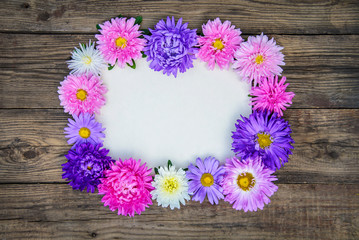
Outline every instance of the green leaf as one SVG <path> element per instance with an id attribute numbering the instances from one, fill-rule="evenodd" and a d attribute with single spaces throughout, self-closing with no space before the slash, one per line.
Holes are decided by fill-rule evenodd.
<path id="1" fill-rule="evenodd" d="M 171 160 L 168 160 L 168 167 L 169 169 L 172 165 L 172 164 Z"/>
<path id="2" fill-rule="evenodd" d="M 148 56 L 143 52 L 145 51 L 141 51 L 142 57 L 142 58 L 146 58 Z"/>
<path id="3" fill-rule="evenodd" d="M 252 98 L 255 97 L 255 96 L 248 94 L 248 97 Z"/>
<path id="4" fill-rule="evenodd" d="M 137 16 L 135 19 L 135 24 L 136 24 L 140 25 L 143 19 L 142 16 Z"/>
<path id="5" fill-rule="evenodd" d="M 96 25 L 97 30 L 101 30 L 101 28 L 99 24 Z"/>
<path id="6" fill-rule="evenodd" d="M 86 49 L 86 45 L 83 43 L 81 43 L 82 47 L 85 49 Z"/>
<path id="7" fill-rule="evenodd" d="M 126 63 L 128 66 L 134 69 L 136 69 L 136 64 L 133 58 L 132 61 L 132 65 L 131 65 L 128 63 Z"/>
<path id="8" fill-rule="evenodd" d="M 141 29 L 142 33 L 142 35 L 151 35 L 151 33 L 149 29 Z"/>
<path id="9" fill-rule="evenodd" d="M 187 171 L 188 171 L 188 168 L 185 168 L 182 170 Z"/>
<path id="10" fill-rule="evenodd" d="M 160 174 L 159 173 L 158 168 L 156 166 L 154 169 L 156 175 Z"/>
<path id="11" fill-rule="evenodd" d="M 108 64 L 108 70 L 112 70 L 115 66 L 115 65 Z"/>
<path id="12" fill-rule="evenodd" d="M 116 17 L 121 18 L 124 16 L 121 14 Z"/>

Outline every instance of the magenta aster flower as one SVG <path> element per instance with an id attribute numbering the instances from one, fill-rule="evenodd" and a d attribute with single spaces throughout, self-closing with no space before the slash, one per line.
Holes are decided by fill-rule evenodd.
<path id="1" fill-rule="evenodd" d="M 284 163 L 288 162 L 288 155 L 292 154 L 291 149 L 293 149 L 292 143 L 294 142 L 290 135 L 292 131 L 287 121 L 277 116 L 277 113 L 261 112 L 254 111 L 248 118 L 244 117 L 237 120 L 236 129 L 233 133 L 232 138 L 233 138 L 232 149 L 235 153 L 243 159 L 260 156 L 265 166 L 273 170 L 279 169 Z"/>
<path id="2" fill-rule="evenodd" d="M 284 92 L 289 84 L 290 83 L 284 84 L 286 80 L 285 75 L 278 83 L 278 76 L 272 76 L 267 78 L 262 78 L 258 87 L 253 87 L 250 91 L 250 95 L 252 95 L 251 101 L 253 106 L 253 110 L 267 110 L 273 112 L 278 113 L 279 116 L 283 116 L 283 112 L 286 108 L 292 104 L 292 98 L 296 95 L 292 92 Z"/>
<path id="3" fill-rule="evenodd" d="M 88 113 L 90 114 L 99 113 L 99 109 L 105 104 L 105 99 L 104 95 L 107 91 L 107 89 L 102 83 L 100 77 L 90 74 L 74 75 L 70 74 L 62 81 L 58 91 L 60 100 L 65 112 L 68 112 L 72 115 L 78 115 L 81 113 Z"/>
<path id="4" fill-rule="evenodd" d="M 212 205 L 214 204 L 218 204 L 219 200 L 224 198 L 223 194 L 223 190 L 221 186 L 223 177 L 225 171 L 223 167 L 219 165 L 219 161 L 212 157 L 206 157 L 203 161 L 198 157 L 196 161 L 197 167 L 191 164 L 189 165 L 188 170 L 186 174 L 187 179 L 189 179 L 189 193 L 193 195 L 192 200 L 195 201 L 200 201 L 201 204 L 207 195 L 208 199 Z"/>
<path id="5" fill-rule="evenodd" d="M 112 65 L 115 65 L 116 60 L 120 67 L 125 67 L 126 63 L 132 65 L 132 59 L 135 60 L 141 58 L 142 56 L 141 52 L 147 40 L 139 38 L 141 34 L 139 30 L 140 25 L 135 24 L 135 18 L 118 18 L 116 17 L 99 25 L 101 29 L 99 30 L 101 34 L 94 35 L 98 39 L 97 44 L 98 44 L 97 48 L 101 51 L 103 55 L 105 60 Z"/>
<path id="6" fill-rule="evenodd" d="M 100 182 L 100 178 L 102 178 L 104 170 L 108 169 L 113 160 L 108 155 L 109 150 L 104 148 L 100 149 L 103 145 L 101 144 L 82 143 L 84 144 L 79 145 L 74 149 L 69 150 L 68 154 L 64 156 L 69 160 L 64 164 L 62 164 L 63 168 L 63 173 L 62 177 L 70 181 L 69 184 L 74 188 L 72 189 L 83 191 L 86 187 L 88 192 L 94 192 Z"/>
<path id="7" fill-rule="evenodd" d="M 146 164 L 141 165 L 141 160 L 137 161 L 131 158 L 123 161 L 121 159 L 112 165 L 110 169 L 105 171 L 105 177 L 101 179 L 101 184 L 98 185 L 99 193 L 104 195 L 102 199 L 104 206 L 109 206 L 110 210 L 113 211 L 118 210 L 118 215 L 130 216 L 133 217 L 135 213 L 140 215 L 145 209 L 147 207 L 152 204 L 150 191 L 154 189 L 151 184 L 152 180 L 150 173 L 152 169 L 147 168 Z"/>
<path id="8" fill-rule="evenodd" d="M 167 21 L 161 20 L 157 23 L 154 30 L 149 29 L 152 35 L 148 36 L 144 36 L 148 41 L 144 51 L 147 56 L 147 61 L 151 61 L 150 68 L 156 71 L 163 71 L 163 74 L 171 75 L 172 73 L 176 78 L 178 70 L 182 73 L 188 69 L 193 67 L 193 61 L 196 57 L 195 55 L 198 50 L 194 48 L 197 43 L 197 38 L 196 29 L 192 30 L 187 27 L 189 23 L 182 24 L 182 18 L 180 18 L 176 24 L 174 17 L 167 17 Z"/>
<path id="9" fill-rule="evenodd" d="M 272 182 L 278 179 L 272 175 L 275 171 L 265 168 L 260 159 L 258 158 L 247 159 L 241 162 L 236 158 L 234 157 L 228 160 L 227 158 L 225 166 L 226 174 L 223 181 L 223 193 L 226 195 L 224 200 L 232 204 L 234 209 L 248 211 L 257 211 L 258 208 L 262 210 L 265 204 L 269 204 L 270 200 L 269 198 L 277 191 L 278 187 Z"/>
<path id="10" fill-rule="evenodd" d="M 68 144 L 75 144 L 72 148 L 76 148 L 80 144 L 88 142 L 94 144 L 102 143 L 104 140 L 100 139 L 105 137 L 104 133 L 101 132 L 105 130 L 105 128 L 102 128 L 102 124 L 97 122 L 93 116 L 89 114 L 80 114 L 79 116 L 73 115 L 74 120 L 68 118 L 69 124 L 68 122 L 68 127 L 65 127 L 66 138 L 69 138 Z"/>
<path id="11" fill-rule="evenodd" d="M 284 48 L 277 45 L 273 38 L 269 41 L 267 36 L 262 34 L 255 37 L 249 36 L 247 41 L 241 44 L 240 48 L 236 51 L 234 55 L 236 59 L 232 67 L 237 70 L 241 78 L 246 81 L 250 82 L 254 79 L 255 86 L 257 82 L 259 82 L 261 77 L 269 77 L 273 75 L 280 75 L 283 70 L 279 65 L 285 65 L 284 60 L 284 56 L 280 51 Z"/>
<path id="12" fill-rule="evenodd" d="M 202 29 L 204 36 L 198 38 L 198 42 L 201 47 L 200 48 L 198 53 L 198 57 L 203 61 L 207 62 L 209 69 L 213 70 L 216 63 L 222 69 L 229 69 L 229 64 L 233 62 L 234 58 L 234 52 L 239 49 L 240 44 L 243 40 L 240 36 L 241 32 L 240 29 L 235 29 L 235 25 L 231 25 L 231 21 L 226 21 L 222 24 L 221 20 L 217 18 L 213 21 L 208 20 L 207 24 L 202 26 Z"/>

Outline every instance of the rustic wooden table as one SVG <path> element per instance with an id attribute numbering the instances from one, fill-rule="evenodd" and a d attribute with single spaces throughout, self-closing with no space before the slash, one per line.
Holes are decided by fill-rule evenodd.
<path id="1" fill-rule="evenodd" d="M 306 1 L 233 1 L 139 1 L 21 0 L 1 0 L 0 5 L 0 205 L 0 239 L 80 239 L 85 238 L 116 239 L 240 239 L 359 239 L 359 23 L 359 4 L 357 0 L 337 1 L 324 0 Z M 218 206 L 190 202 L 180 210 L 171 211 L 154 205 L 141 215 L 131 218 L 119 216 L 101 205 L 100 196 L 72 190 L 61 177 L 61 164 L 65 162 L 64 156 L 69 148 L 63 134 L 68 116 L 59 105 L 57 88 L 68 71 L 65 60 L 69 59 L 71 50 L 81 42 L 89 42 L 97 31 L 95 25 L 121 13 L 130 16 L 143 15 L 143 28 L 152 27 L 158 20 L 167 16 L 183 17 L 194 28 L 200 28 L 201 24 L 216 17 L 229 20 L 243 31 L 244 36 L 264 33 L 275 38 L 284 48 L 286 64 L 284 71 L 290 85 L 289 90 L 296 93 L 293 105 L 283 116 L 291 122 L 295 143 L 294 154 L 284 168 L 277 172 L 279 191 L 271 198 L 272 202 L 263 211 L 248 213 L 233 210 L 230 205 L 222 201 Z"/>

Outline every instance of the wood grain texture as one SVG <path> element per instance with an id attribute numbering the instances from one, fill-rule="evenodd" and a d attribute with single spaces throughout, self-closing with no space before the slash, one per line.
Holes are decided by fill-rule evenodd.
<path id="1" fill-rule="evenodd" d="M 291 108 L 359 108 L 359 35 L 346 36 L 336 35 L 303 36 L 281 35 L 273 35 L 279 44 L 285 47 L 286 63 L 283 74 L 287 77 L 290 84 L 288 90 L 297 93 Z M 59 83 L 69 72 L 65 60 L 70 58 L 70 53 L 79 42 L 85 42 L 89 39 L 93 39 L 93 35 L 50 35 L 20 34 L 0 34 L 0 67 L 0 78 L 2 82 L 0 86 L 0 108 L 60 108 L 56 91 Z M 38 94 L 32 94 L 35 87 Z"/>
<path id="2" fill-rule="evenodd" d="M 0 223 L 8 222 L 8 225 L 0 224 L 0 238 L 13 239 L 17 238 L 36 239 L 42 238 L 61 239 L 83 239 L 87 238 L 110 239 L 147 239 L 152 237 L 156 239 L 239 239 L 313 239 L 359 239 L 358 217 L 359 211 L 359 185 L 343 185 L 323 184 L 319 185 L 305 184 L 279 184 L 279 190 L 271 197 L 271 203 L 265 207 L 262 211 L 246 213 L 232 209 L 228 203 L 221 201 L 219 205 L 213 206 L 206 201 L 202 204 L 195 202 L 189 202 L 179 210 L 171 210 L 156 206 L 156 202 L 140 216 L 133 218 L 119 216 L 102 206 L 99 195 L 83 193 L 71 190 L 68 185 L 33 185 L 29 184 L 19 185 L 5 184 L 0 186 Z"/>
<path id="3" fill-rule="evenodd" d="M 291 123 L 295 145 L 294 155 L 290 157 L 290 161 L 280 170 L 276 172 L 280 183 L 354 183 L 359 184 L 359 166 L 357 161 L 359 157 L 359 109 L 352 109 L 330 110 L 322 109 L 318 110 L 312 109 L 295 110 L 290 109 L 285 112 L 285 119 Z M 63 133 L 68 117 L 61 109 L 38 109 L 34 110 L 14 109 L 0 110 L 1 117 L 0 123 L 0 133 L 2 137 L 0 141 L 0 183 L 45 182 L 64 182 L 61 177 L 61 164 L 66 162 L 65 155 L 69 148 Z"/>
<path id="4" fill-rule="evenodd" d="M 134 1 L 99 1 L 95 0 L 87 1 L 78 1 L 66 0 L 59 2 L 55 0 L 42 1 L 38 0 L 27 1 L 21 0 L 4 0 L 0 12 L 0 27 L 1 31 L 40 32 L 76 32 L 87 33 L 96 31 L 95 25 L 123 13 L 128 16 L 142 15 L 144 19 L 142 26 L 146 28 L 151 27 L 161 19 L 167 16 L 183 17 L 184 21 L 190 22 L 190 27 L 198 28 L 209 19 L 218 17 L 230 20 L 245 32 L 250 34 L 264 31 L 268 33 L 303 34 L 346 34 L 359 33 L 359 7 L 356 0 L 346 0 L 336 1 L 326 0 L 304 1 L 273 1 L 218 0 L 196 1 L 146 1 L 142 0 Z"/>

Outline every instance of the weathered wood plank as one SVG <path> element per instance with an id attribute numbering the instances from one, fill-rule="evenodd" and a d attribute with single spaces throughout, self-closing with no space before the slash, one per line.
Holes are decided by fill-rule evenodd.
<path id="1" fill-rule="evenodd" d="M 171 210 L 156 206 L 152 206 L 141 215 L 133 218 L 119 216 L 102 206 L 99 195 L 82 193 L 77 191 L 72 191 L 70 187 L 65 185 L 0 185 L 0 238 L 5 239 L 23 238 L 30 239 L 48 238 L 55 239 L 82 239 L 96 237 L 103 239 L 125 238 L 138 239 L 233 239 L 240 237 L 246 239 L 359 239 L 359 204 L 358 197 L 359 185 L 347 185 L 279 184 L 279 189 L 271 199 L 271 203 L 265 207 L 263 211 L 245 213 L 241 211 L 235 211 L 229 204 L 222 201 L 216 206 L 212 206 L 206 201 L 202 204 L 195 202 L 189 202 L 179 210 Z"/>
<path id="2" fill-rule="evenodd" d="M 359 108 L 359 70 L 358 66 L 359 58 L 359 35 L 347 36 L 294 36 L 274 35 L 281 45 L 285 46 L 286 61 L 287 65 L 284 68 L 284 73 L 288 78 L 290 85 L 289 90 L 297 93 L 292 108 Z M 71 50 L 80 42 L 86 42 L 88 38 L 93 38 L 93 35 L 50 35 L 18 34 L 0 34 L 0 50 L 1 54 L 0 59 L 0 77 L 1 81 L 0 88 L 0 108 L 60 108 L 56 92 L 60 82 L 68 72 L 65 60 L 69 58 Z M 35 90 L 39 94 L 32 94 Z"/>
<path id="3" fill-rule="evenodd" d="M 288 1 L 284 0 L 278 1 L 220 1 L 216 0 L 186 1 L 130 1 L 100 1 L 93 0 L 84 2 L 67 0 L 59 2 L 55 0 L 43 1 L 37 0 L 31 1 L 15 0 L 2 1 L 2 7 L 0 11 L 0 31 L 41 32 L 76 32 L 87 33 L 96 31 L 95 25 L 112 17 L 122 14 L 129 16 L 142 15 L 144 19 L 143 24 L 144 28 L 152 27 L 158 20 L 168 16 L 183 17 L 184 21 L 190 22 L 190 27 L 198 28 L 209 19 L 217 17 L 230 20 L 246 33 L 259 33 L 264 30 L 269 33 L 306 34 L 338 34 L 359 33 L 359 6 L 355 0 L 328 1 L 324 0 L 308 1 Z"/>
<path id="4" fill-rule="evenodd" d="M 359 183 L 359 136 L 359 109 L 346 109 L 336 110 L 316 109 L 294 110 L 290 109 L 285 112 L 285 117 L 291 124 L 293 131 L 292 135 L 296 143 L 294 153 L 289 162 L 276 174 L 279 178 L 279 183 Z M 35 110 L 27 109 L 0 110 L 0 133 L 2 137 L 0 141 L 0 183 L 45 182 L 64 182 L 61 177 L 61 166 L 66 160 L 64 156 L 69 148 L 62 132 L 67 122 L 68 115 L 63 113 L 61 109 L 39 109 Z"/>

